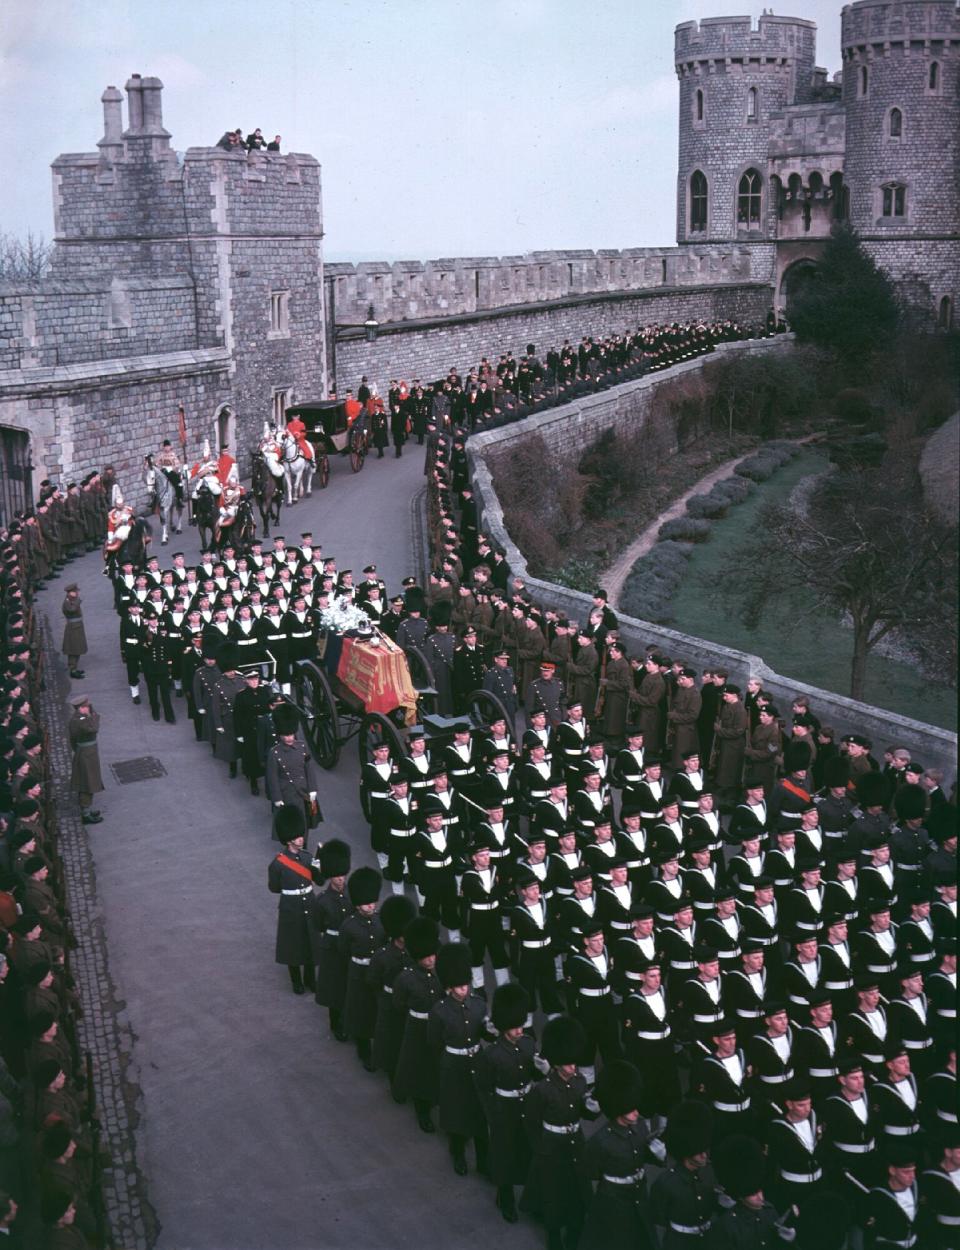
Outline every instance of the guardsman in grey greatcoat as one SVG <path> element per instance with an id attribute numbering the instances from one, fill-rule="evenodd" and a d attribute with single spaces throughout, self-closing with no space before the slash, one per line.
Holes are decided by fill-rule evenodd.
<path id="1" fill-rule="evenodd" d="M 307 746 L 297 738 L 299 715 L 293 705 L 283 704 L 274 710 L 273 715 L 277 730 L 278 740 L 268 753 L 266 775 L 268 796 L 276 809 L 287 804 L 304 808 L 309 828 L 315 827 L 323 819 L 318 802 L 318 787 L 317 766 Z"/>

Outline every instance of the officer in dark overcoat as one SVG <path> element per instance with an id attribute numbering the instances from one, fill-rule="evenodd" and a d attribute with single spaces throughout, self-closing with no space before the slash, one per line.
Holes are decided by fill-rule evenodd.
<path id="1" fill-rule="evenodd" d="M 274 834 L 283 845 L 268 867 L 268 889 L 279 896 L 275 961 L 288 967 L 293 993 L 302 995 L 305 989 L 314 989 L 314 965 L 310 939 L 310 914 L 315 884 L 321 884 L 319 864 L 305 849 L 305 823 L 303 810 L 298 807 L 283 807 L 274 816 Z"/>

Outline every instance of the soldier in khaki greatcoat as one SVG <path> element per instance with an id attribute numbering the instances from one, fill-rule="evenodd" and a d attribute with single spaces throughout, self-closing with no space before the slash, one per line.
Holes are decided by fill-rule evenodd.
<path id="1" fill-rule="evenodd" d="M 65 588 L 65 596 L 61 610 L 65 619 L 65 623 L 61 649 L 67 660 L 70 678 L 82 679 L 85 673 L 79 668 L 80 657 L 87 653 L 88 649 L 78 584 L 72 583 Z"/>
<path id="2" fill-rule="evenodd" d="M 99 824 L 104 817 L 92 807 L 93 795 L 104 790 L 97 741 L 101 717 L 93 709 L 89 696 L 80 694 L 73 697 L 70 702 L 74 710 L 68 725 L 68 733 L 73 752 L 71 784 L 78 794 L 83 824 Z"/>

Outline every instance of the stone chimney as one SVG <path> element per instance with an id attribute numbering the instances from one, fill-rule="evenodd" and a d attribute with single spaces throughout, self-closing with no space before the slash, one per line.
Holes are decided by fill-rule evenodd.
<path id="1" fill-rule="evenodd" d="M 122 94 L 115 86 L 111 85 L 106 88 L 101 97 L 104 119 L 104 136 L 97 144 L 103 159 L 109 162 L 122 158 L 123 149 L 122 134 L 123 130 L 122 117 Z"/>
<path id="2" fill-rule="evenodd" d="M 128 118 L 129 124 L 125 136 L 139 136 L 143 130 L 143 110 L 142 79 L 140 74 L 132 74 L 124 86 L 128 96 Z"/>
<path id="3" fill-rule="evenodd" d="M 162 100 L 161 96 L 163 85 L 160 79 L 156 77 L 145 77 L 140 80 L 140 89 L 142 101 L 142 129 L 145 136 L 170 139 L 169 132 L 164 129 L 162 122 Z"/>

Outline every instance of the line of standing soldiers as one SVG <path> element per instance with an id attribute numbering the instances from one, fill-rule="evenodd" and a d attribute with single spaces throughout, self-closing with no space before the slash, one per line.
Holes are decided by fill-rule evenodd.
<path id="1" fill-rule="evenodd" d="M 12 1243 L 84 1248 L 102 1244 L 103 1215 L 95 1106 L 77 1030 L 81 1011 L 69 962 L 76 945 L 67 895 L 46 730 L 37 712 L 43 677 L 29 574 L 21 562 L 24 548 L 6 533 L 0 536 L 0 636 L 4 670 L 0 683 L 0 1227 Z M 86 695 L 76 695 L 67 731 L 75 756 L 74 779 L 81 789 L 101 789 L 95 747 L 90 767 L 76 768 L 76 756 L 96 733 L 97 718 Z"/>

